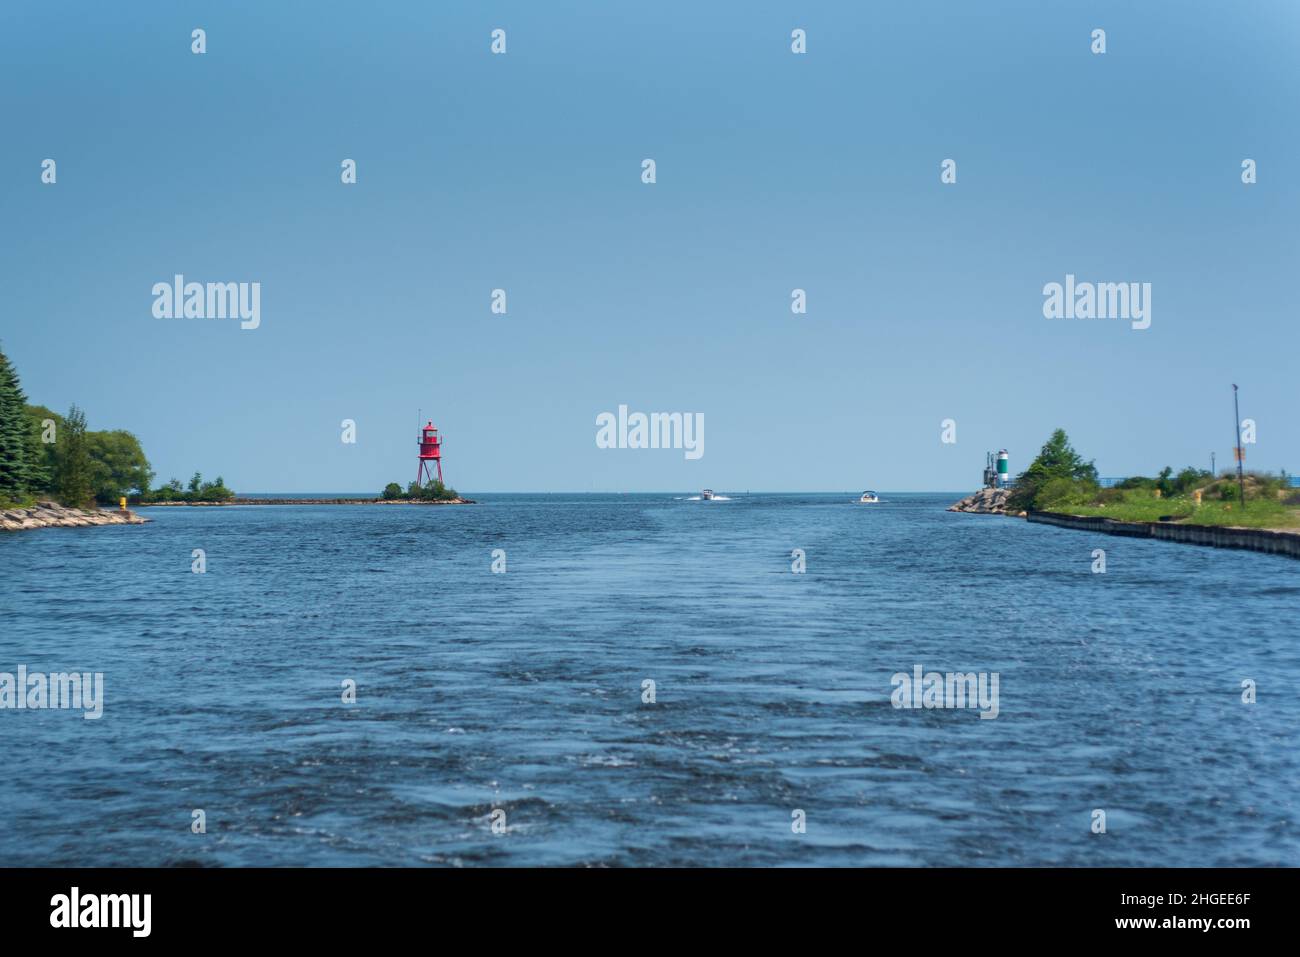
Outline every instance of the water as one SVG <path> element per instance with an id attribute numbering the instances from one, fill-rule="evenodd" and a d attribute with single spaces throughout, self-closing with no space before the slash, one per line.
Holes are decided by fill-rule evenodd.
<path id="1" fill-rule="evenodd" d="M 0 536 L 0 671 L 104 671 L 104 717 L 90 722 L 73 711 L 0 711 L 5 760 L 0 782 L 0 865 L 211 865 L 1293 865 L 1300 861 L 1296 729 L 1300 727 L 1300 564 L 1285 558 L 1091 534 L 942 510 L 960 495 L 883 494 L 880 505 L 851 505 L 857 494 L 756 496 L 731 491 L 731 502 L 691 502 L 686 495 L 482 495 L 478 506 L 288 506 L 150 509 L 151 526 L 32 531 Z M 891 674 L 924 669 L 1000 673 L 1000 715 L 991 721 L 974 710 L 897 710 L 890 705 Z M 1107 811 L 1107 834 L 1090 834 L 1093 808 Z M 1258 682 L 1258 704 L 1241 703 L 1242 679 Z M 791 549 L 806 550 L 807 574 L 791 574 Z M 207 574 L 190 573 L 192 549 L 206 550 Z M 490 573 L 494 548 L 507 551 L 507 574 Z M 1106 549 L 1107 573 L 1091 574 L 1093 548 Z M 357 681 L 357 704 L 342 704 L 342 680 Z M 207 834 L 191 834 L 192 810 L 205 811 Z M 642 680 L 656 681 L 656 704 L 642 704 Z M 793 810 L 806 812 L 807 833 L 792 833 Z M 492 833 L 493 809 L 505 811 L 505 834 Z"/>

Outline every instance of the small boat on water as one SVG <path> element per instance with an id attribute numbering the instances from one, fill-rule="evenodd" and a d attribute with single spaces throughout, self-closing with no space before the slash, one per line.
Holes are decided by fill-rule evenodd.
<path id="1" fill-rule="evenodd" d="M 713 500 L 715 497 L 714 491 L 710 489 L 703 489 L 700 498 L 705 501 Z"/>
<path id="2" fill-rule="evenodd" d="M 879 503 L 879 498 L 876 492 L 867 490 L 869 491 L 864 491 L 858 501 L 859 504 Z"/>

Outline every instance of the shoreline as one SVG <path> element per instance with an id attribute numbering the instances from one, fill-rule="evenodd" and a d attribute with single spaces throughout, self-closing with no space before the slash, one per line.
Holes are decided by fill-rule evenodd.
<path id="1" fill-rule="evenodd" d="M 0 531 L 13 531 L 57 527 L 91 527 L 111 525 L 139 525 L 153 521 L 140 516 L 129 510 L 115 509 L 81 509 L 62 506 L 50 501 L 42 501 L 29 508 L 13 508 L 0 511 Z"/>
<path id="2" fill-rule="evenodd" d="M 1212 547 L 1248 550 L 1300 559 L 1300 530 L 1270 529 L 1241 526 L 1184 524 L 1176 522 L 1154 522 L 1118 520 L 1102 516 L 1087 516 L 1049 511 L 1009 512 L 1006 507 L 1007 490 L 985 488 L 951 506 L 946 510 L 956 512 L 1021 517 L 1032 523 L 1045 524 L 1068 529 L 1119 536 L 1145 538 Z"/>
<path id="3" fill-rule="evenodd" d="M 238 498 L 227 501 L 202 501 L 196 502 L 176 501 L 137 503 L 136 508 L 171 507 L 225 507 L 247 505 L 439 505 L 459 505 L 478 504 L 475 500 L 459 498 L 435 500 L 382 499 L 378 498 L 314 498 L 310 499 L 290 498 Z"/>
<path id="4" fill-rule="evenodd" d="M 1030 511 L 1026 517 L 1029 522 L 1082 531 L 1129 537 L 1150 538 L 1167 541 L 1221 548 L 1248 550 L 1300 559 L 1300 531 L 1280 530 L 1235 526 L 1182 524 L 1174 522 L 1137 522 L 1116 520 L 1100 516 L 1081 516 L 1049 511 Z"/>

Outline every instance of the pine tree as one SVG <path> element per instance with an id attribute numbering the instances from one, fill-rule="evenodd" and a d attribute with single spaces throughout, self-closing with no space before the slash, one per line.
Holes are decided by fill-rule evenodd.
<path id="1" fill-rule="evenodd" d="M 26 401 L 16 371 L 6 356 L 0 351 L 0 499 L 15 501 L 23 499 L 32 489 L 35 477 L 34 470 L 35 463 L 31 459 L 30 426 L 25 410 Z"/>
<path id="2" fill-rule="evenodd" d="M 38 494 L 50 490 L 52 474 L 47 464 L 46 444 L 41 440 L 43 432 L 42 419 L 32 414 L 33 406 L 27 406 L 24 411 L 28 427 L 27 436 L 29 475 L 29 491 Z"/>
<path id="3" fill-rule="evenodd" d="M 86 419 L 84 413 L 74 404 L 66 418 L 66 424 L 57 437 L 57 471 L 55 485 L 60 502 L 68 506 L 87 507 L 93 505 L 92 468 L 86 434 Z"/>

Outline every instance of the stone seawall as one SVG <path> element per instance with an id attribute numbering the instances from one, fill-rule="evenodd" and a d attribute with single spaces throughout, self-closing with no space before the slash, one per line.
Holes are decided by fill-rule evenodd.
<path id="1" fill-rule="evenodd" d="M 151 521 L 128 510 L 112 509 L 79 509 L 62 506 L 53 502 L 38 502 L 35 507 L 0 510 L 0 531 L 12 531 L 51 527 L 83 527 L 128 524 L 143 524 Z"/>
<path id="2" fill-rule="evenodd" d="M 1239 527 L 1190 525 L 1167 522 L 1122 522 L 1098 516 L 1078 516 L 1052 512 L 1032 511 L 1027 514 L 1027 521 L 1104 534 L 1149 538 L 1215 547 L 1243 549 L 1300 558 L 1300 533 Z"/>

